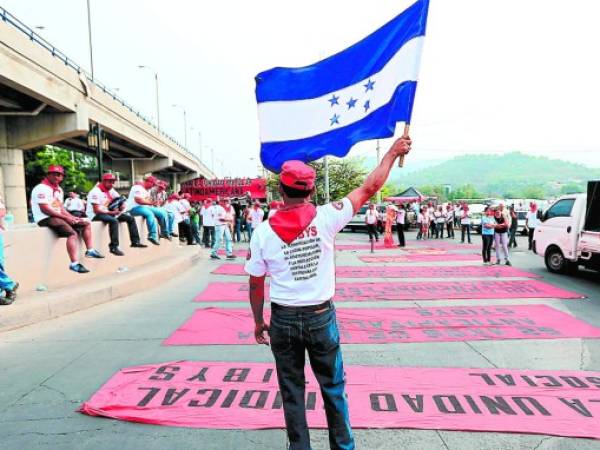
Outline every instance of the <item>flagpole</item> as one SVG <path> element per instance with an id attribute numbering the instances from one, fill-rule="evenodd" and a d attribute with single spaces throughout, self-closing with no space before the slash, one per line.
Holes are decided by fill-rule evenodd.
<path id="1" fill-rule="evenodd" d="M 409 135 L 410 124 L 409 123 L 405 123 L 403 135 L 402 137 L 408 137 Z M 404 154 L 400 156 L 399 160 L 398 167 L 403 167 L 404 163 L 404 159 L 405 155 Z"/>
<path id="2" fill-rule="evenodd" d="M 325 198 L 325 202 L 326 204 L 330 202 L 330 189 L 329 176 L 329 172 L 328 157 L 324 155 L 324 170 Z"/>
<path id="3" fill-rule="evenodd" d="M 380 166 L 379 165 L 381 161 L 380 154 L 380 142 L 378 138 L 376 142 L 377 143 L 376 148 L 376 154 L 377 162 L 376 166 Z M 380 204 L 381 202 L 381 188 L 377 193 L 377 203 Z"/>

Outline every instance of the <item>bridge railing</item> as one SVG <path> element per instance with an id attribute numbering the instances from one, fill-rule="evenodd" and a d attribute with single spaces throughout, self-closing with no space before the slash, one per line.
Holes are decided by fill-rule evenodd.
<path id="1" fill-rule="evenodd" d="M 79 74 L 83 74 L 89 81 L 95 85 L 112 98 L 149 125 L 156 129 L 159 134 L 173 143 L 203 165 L 202 161 L 192 152 L 185 147 L 170 135 L 159 129 L 157 125 L 126 102 L 113 91 L 94 77 L 77 63 L 42 37 L 28 26 L 5 9 L 0 6 L 0 19 L 4 22 L 12 26 L 27 36 L 32 41 L 44 48 L 56 58 L 63 62 L 66 66 L 70 67 Z"/>

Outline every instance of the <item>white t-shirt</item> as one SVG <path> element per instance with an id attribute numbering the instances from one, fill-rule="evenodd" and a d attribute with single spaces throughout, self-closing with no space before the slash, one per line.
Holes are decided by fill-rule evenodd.
<path id="1" fill-rule="evenodd" d="M 470 219 L 471 213 L 467 211 L 466 214 L 464 210 L 461 210 L 459 214 L 460 214 L 460 221 L 461 225 L 470 225 L 471 223 L 471 217 Z"/>
<path id="2" fill-rule="evenodd" d="M 63 191 L 60 187 L 55 192 L 50 186 L 40 183 L 32 190 L 31 197 L 31 203 L 33 218 L 36 223 L 48 217 L 50 217 L 42 212 L 39 206 L 41 204 L 47 204 L 56 212 L 60 213 L 62 210 L 64 195 Z"/>
<path id="3" fill-rule="evenodd" d="M 375 209 L 372 210 L 368 208 L 365 214 L 366 223 L 372 225 L 372 224 L 376 224 L 379 217 L 379 212 Z"/>
<path id="4" fill-rule="evenodd" d="M 253 230 L 255 229 L 263 222 L 264 218 L 264 212 L 261 208 L 255 209 L 253 206 L 250 210 L 249 218 L 250 216 L 251 225 Z"/>
<path id="5" fill-rule="evenodd" d="M 68 197 L 70 198 L 67 198 L 64 204 L 64 208 L 68 211 L 84 211 L 85 207 L 84 203 L 82 199 L 78 197 L 74 198 Z"/>
<path id="6" fill-rule="evenodd" d="M 182 205 L 180 200 L 167 201 L 164 207 L 167 212 L 171 212 L 174 216 L 174 223 L 178 224 L 184 220 L 183 215 L 185 209 L 184 205 Z"/>
<path id="7" fill-rule="evenodd" d="M 203 226 L 214 226 L 215 224 L 212 211 L 212 205 L 207 207 L 203 206 L 202 207 L 200 211 L 200 216 L 201 214 L 203 222 Z"/>
<path id="8" fill-rule="evenodd" d="M 526 216 L 527 220 L 528 227 L 529 229 L 533 229 L 537 227 L 540 223 L 540 221 L 538 218 L 537 211 L 533 212 L 534 211 L 529 211 Z"/>
<path id="9" fill-rule="evenodd" d="M 189 210 L 191 209 L 191 205 L 187 199 L 182 199 L 178 201 L 182 206 L 183 207 L 183 211 L 182 214 L 184 218 L 189 218 Z"/>
<path id="10" fill-rule="evenodd" d="M 149 192 L 143 186 L 138 184 L 134 184 L 131 188 L 126 204 L 126 208 L 128 211 L 137 206 L 148 206 L 139 204 L 135 200 L 135 198 L 138 197 L 149 200 L 150 196 Z"/>
<path id="11" fill-rule="evenodd" d="M 220 221 L 227 218 L 227 213 L 224 208 L 220 205 L 216 205 L 212 207 L 213 218 L 214 222 L 214 226 L 223 226 L 227 225 L 227 223 Z"/>
<path id="12" fill-rule="evenodd" d="M 345 227 L 354 215 L 352 204 L 347 197 L 341 201 L 317 207 L 317 215 L 300 236 L 289 245 L 282 241 L 271 227 L 268 221 L 263 223 L 253 232 L 245 270 L 250 275 L 259 277 L 269 273 L 271 277 L 270 286 L 270 301 L 282 305 L 302 306 L 319 304 L 333 298 L 335 291 L 335 235 Z"/>
<path id="13" fill-rule="evenodd" d="M 119 197 L 119 193 L 113 188 L 109 191 L 109 195 L 100 189 L 98 183 L 88 194 L 87 199 L 87 203 L 86 214 L 89 219 L 93 219 L 95 215 L 93 207 L 94 204 L 99 205 L 107 209 L 109 204 L 111 200 Z"/>
<path id="14" fill-rule="evenodd" d="M 403 225 L 405 222 L 406 211 L 402 208 L 401 208 L 399 209 L 398 209 L 396 217 L 396 223 L 401 224 Z"/>

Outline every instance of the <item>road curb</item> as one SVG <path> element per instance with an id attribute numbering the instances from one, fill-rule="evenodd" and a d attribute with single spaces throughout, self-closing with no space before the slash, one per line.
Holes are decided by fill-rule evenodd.
<path id="1" fill-rule="evenodd" d="M 152 286 L 172 278 L 191 268 L 202 259 L 202 252 L 190 252 L 167 260 L 155 261 L 136 268 L 130 272 L 118 273 L 112 276 L 99 278 L 91 282 L 74 287 L 70 287 L 50 292 L 35 292 L 17 300 L 13 305 L 0 307 L 0 333 L 34 324 L 102 304 L 137 292 L 141 286 Z"/>

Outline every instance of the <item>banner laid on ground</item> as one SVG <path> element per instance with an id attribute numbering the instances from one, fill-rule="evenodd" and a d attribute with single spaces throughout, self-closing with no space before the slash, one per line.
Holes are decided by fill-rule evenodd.
<path id="1" fill-rule="evenodd" d="M 351 423 L 354 428 L 406 428 L 531 433 L 600 439 L 600 372 L 443 368 L 398 368 L 367 366 L 345 366 Z M 80 407 L 80 411 L 89 415 L 153 424 L 214 429 L 263 429 L 284 427 L 281 397 L 279 393 L 273 364 L 265 363 L 180 361 L 121 369 L 89 400 Z M 307 367 L 306 406 L 309 427 L 326 428 L 323 402 L 311 370 Z"/>
<path id="2" fill-rule="evenodd" d="M 206 199 L 215 199 L 219 197 L 250 197 L 253 199 L 262 199 L 266 198 L 266 179 L 262 178 L 257 178 L 253 179 L 247 178 L 206 179 L 201 177 L 181 183 L 181 190 L 185 193 L 189 193 L 192 197 L 192 201 L 202 201 Z"/>
<path id="3" fill-rule="evenodd" d="M 435 245 L 426 247 L 422 246 L 412 247 L 395 247 L 387 248 L 383 243 L 376 243 L 373 250 L 380 251 L 393 251 L 402 254 L 406 253 L 415 254 L 447 254 L 456 250 L 473 250 L 476 249 L 472 246 L 467 247 L 458 245 L 454 246 L 450 246 L 436 247 Z M 335 248 L 339 251 L 370 250 L 370 244 L 358 243 L 336 243 Z"/>
<path id="4" fill-rule="evenodd" d="M 555 287 L 537 280 L 499 280 L 481 281 L 452 281 L 406 282 L 350 283 L 337 282 L 334 300 L 339 301 L 398 300 L 416 301 L 421 300 L 463 299 L 497 299 L 520 298 L 552 298 L 575 299 L 585 297 L 580 294 Z M 228 282 L 213 282 L 208 285 L 205 290 L 196 297 L 194 301 L 201 302 L 212 301 L 216 302 L 243 301 L 248 301 L 248 283 Z M 264 293 L 268 299 L 268 284 Z"/>
<path id="5" fill-rule="evenodd" d="M 542 278 L 539 275 L 521 270 L 514 267 L 501 265 L 484 267 L 485 266 L 470 266 L 336 266 L 336 276 L 340 278 L 506 278 L 510 277 L 517 278 Z M 210 272 L 218 275 L 245 276 L 249 275 L 244 270 L 244 264 L 223 264 Z"/>
<path id="6" fill-rule="evenodd" d="M 439 262 L 462 261 L 481 261 L 481 256 L 474 254 L 458 254 L 444 253 L 442 254 L 419 254 L 397 255 L 376 255 L 360 256 L 359 259 L 366 263 L 402 263 L 425 262 Z"/>
<path id="7" fill-rule="evenodd" d="M 437 342 L 483 340 L 522 339 L 595 338 L 600 338 L 600 329 L 592 326 L 569 315 L 545 305 L 520 305 L 510 306 L 407 308 L 383 308 L 377 309 L 355 308 L 338 308 L 336 312 L 341 342 L 349 344 L 377 344 L 419 342 Z M 253 331 L 253 318 L 249 308 L 239 309 L 206 308 L 196 310 L 192 317 L 163 342 L 164 345 L 233 345 L 256 344 Z M 269 320 L 270 310 L 265 310 L 265 320 Z"/>

